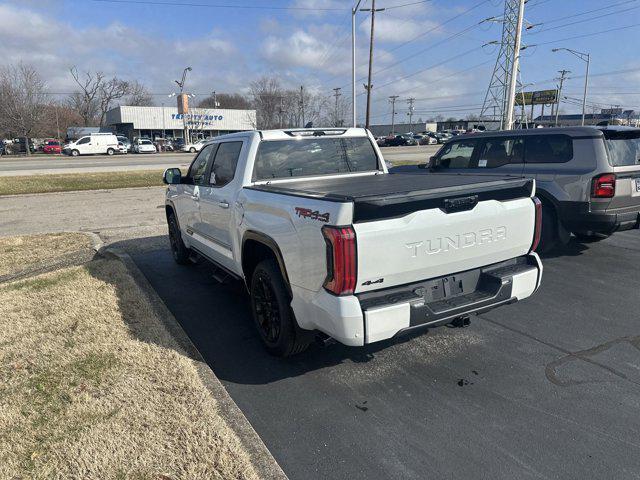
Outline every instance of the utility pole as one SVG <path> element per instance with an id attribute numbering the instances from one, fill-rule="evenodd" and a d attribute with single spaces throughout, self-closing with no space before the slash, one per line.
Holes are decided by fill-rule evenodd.
<path id="1" fill-rule="evenodd" d="M 300 88 L 300 102 L 301 114 L 302 126 L 304 129 L 305 123 L 305 119 L 304 100 L 304 88 L 302 85 Z"/>
<path id="2" fill-rule="evenodd" d="M 370 126 L 370 113 L 371 95 L 371 91 L 373 87 L 372 82 L 372 70 L 373 58 L 374 36 L 375 15 L 376 11 L 384 11 L 384 9 L 375 9 L 375 0 L 371 0 L 371 9 L 366 9 L 371 12 L 371 22 L 370 43 L 369 54 L 368 77 L 368 81 L 366 86 L 367 94 L 366 116 L 365 127 L 368 130 Z"/>
<path id="3" fill-rule="evenodd" d="M 283 100 L 283 96 L 280 96 L 279 99 L 280 99 L 279 114 L 279 126 L 281 130 L 283 127 L 283 117 L 284 109 Z"/>
<path id="4" fill-rule="evenodd" d="M 566 77 L 566 74 L 571 73 L 570 71 L 564 69 L 560 71 L 559 70 L 560 76 L 558 79 L 559 81 L 557 99 L 557 104 L 555 114 L 555 126 L 557 127 L 558 125 L 559 111 L 561 99 L 562 91 L 563 84 Z"/>
<path id="5" fill-rule="evenodd" d="M 409 121 L 412 133 L 413 131 L 413 124 L 412 119 L 414 111 L 414 106 L 415 98 L 409 98 L 408 100 L 407 98 L 408 107 L 408 111 L 407 115 L 409 116 Z"/>
<path id="6" fill-rule="evenodd" d="M 351 44 L 352 76 L 352 126 L 357 127 L 356 95 L 356 61 L 355 57 L 356 53 L 356 34 L 355 17 L 360 5 L 363 0 L 358 0 L 354 6 L 351 11 L 351 26 L 352 40 Z"/>
<path id="7" fill-rule="evenodd" d="M 340 118 L 339 120 L 339 116 L 338 107 L 339 98 L 342 94 L 340 93 L 341 87 L 333 88 L 335 100 L 335 105 L 334 122 L 336 127 L 341 126 L 340 123 L 342 123 Z"/>
<path id="8" fill-rule="evenodd" d="M 504 129 L 509 130 L 513 129 L 514 109 L 517 81 L 517 77 L 519 69 L 519 65 L 521 42 L 522 27 L 524 15 L 525 0 L 519 0 L 518 14 L 517 19 L 514 45 L 510 79 L 508 91 L 507 109 Z"/>
<path id="9" fill-rule="evenodd" d="M 400 97 L 398 95 L 394 95 L 389 97 L 389 101 L 392 105 L 392 126 L 391 135 L 395 135 L 395 105 L 396 99 Z"/>

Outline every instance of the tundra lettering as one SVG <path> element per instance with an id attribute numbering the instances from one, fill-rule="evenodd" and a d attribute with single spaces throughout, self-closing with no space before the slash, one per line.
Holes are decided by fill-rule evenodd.
<path id="1" fill-rule="evenodd" d="M 437 237 L 433 239 L 426 240 L 426 249 L 424 250 L 427 255 L 431 255 L 452 250 L 457 250 L 502 241 L 507 239 L 507 231 L 505 226 L 482 229 L 477 232 L 469 232 L 453 236 Z M 417 257 L 420 250 L 425 244 L 423 241 L 408 243 L 405 245 L 410 251 L 412 259 Z"/>

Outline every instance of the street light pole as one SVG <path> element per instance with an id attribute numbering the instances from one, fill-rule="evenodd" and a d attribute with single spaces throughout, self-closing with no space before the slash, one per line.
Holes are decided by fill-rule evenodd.
<path id="1" fill-rule="evenodd" d="M 572 54 L 580 59 L 586 63 L 586 67 L 584 87 L 582 107 L 582 121 L 581 123 L 584 127 L 585 123 L 586 101 L 588 88 L 588 81 L 590 65 L 590 54 L 577 51 L 567 48 L 562 47 L 552 49 L 552 52 L 556 52 L 564 50 Z"/>

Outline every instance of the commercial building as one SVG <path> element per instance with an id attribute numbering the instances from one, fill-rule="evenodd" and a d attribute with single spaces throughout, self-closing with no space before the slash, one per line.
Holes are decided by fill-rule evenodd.
<path id="1" fill-rule="evenodd" d="M 128 106 L 119 106 L 107 112 L 106 117 L 106 125 L 121 134 L 131 139 L 138 137 L 148 137 L 152 139 L 163 138 L 183 138 L 185 129 L 187 127 L 192 141 L 202 138 L 207 138 L 224 134 L 255 129 L 256 121 L 256 110 L 191 108 L 188 114 L 179 114 L 177 108 L 172 106 L 150 107 Z"/>

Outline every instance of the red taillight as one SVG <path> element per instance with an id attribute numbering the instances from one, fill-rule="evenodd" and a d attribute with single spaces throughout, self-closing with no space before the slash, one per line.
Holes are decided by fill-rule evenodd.
<path id="1" fill-rule="evenodd" d="M 344 227 L 337 227 L 325 226 L 321 229 L 327 245 L 327 276 L 323 285 L 325 289 L 337 295 L 348 295 L 353 294 L 356 284 L 356 238 L 354 229 L 350 226 Z"/>
<path id="2" fill-rule="evenodd" d="M 615 193 L 616 182 L 616 178 L 615 174 L 604 174 L 594 178 L 592 182 L 592 198 L 610 198 L 614 197 Z"/>
<path id="3" fill-rule="evenodd" d="M 535 252 L 540 242 L 542 230 L 542 203 L 537 197 L 533 197 L 533 202 L 535 206 L 535 222 L 533 242 L 531 247 L 530 252 Z"/>

